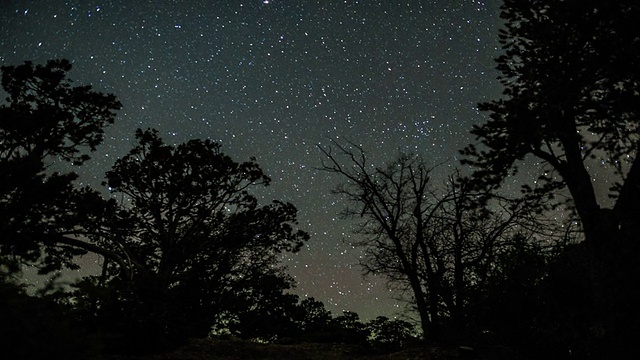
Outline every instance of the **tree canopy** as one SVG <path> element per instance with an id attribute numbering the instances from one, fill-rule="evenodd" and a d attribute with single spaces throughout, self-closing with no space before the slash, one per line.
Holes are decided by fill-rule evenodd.
<path id="1" fill-rule="evenodd" d="M 64 268 L 77 268 L 77 257 L 91 251 L 104 258 L 101 274 L 87 277 L 76 284 L 72 308 L 94 329 L 127 336 L 131 343 L 172 343 L 190 336 L 206 336 L 214 322 L 226 315 L 243 321 L 242 328 L 256 336 L 267 332 L 264 327 L 254 329 L 249 325 L 256 319 L 274 319 L 296 305 L 297 296 L 284 293 L 295 285 L 280 262 L 282 252 L 297 252 L 310 236 L 297 228 L 295 205 L 280 201 L 262 204 L 250 190 L 269 185 L 271 180 L 253 159 L 238 163 L 222 152 L 220 145 L 209 140 L 193 140 L 177 145 L 166 145 L 156 130 L 136 131 L 138 144 L 126 155 L 117 161 L 106 175 L 111 197 L 89 187 L 78 187 L 74 167 L 84 164 L 103 139 L 104 128 L 114 122 L 116 111 L 122 106 L 114 96 L 93 91 L 90 86 L 73 86 L 67 76 L 72 64 L 66 60 L 51 60 L 45 65 L 2 66 L 2 86 L 8 95 L 7 102 L 0 107 L 0 271 L 4 274 L 19 274 L 23 265 L 35 265 L 43 274 Z"/>
<path id="2" fill-rule="evenodd" d="M 127 155 L 117 161 L 107 175 L 107 184 L 114 196 L 121 199 L 118 208 L 104 225 L 102 232 L 90 236 L 96 244 L 119 256 L 124 262 L 105 261 L 103 273 L 99 280 L 117 289 L 125 299 L 135 305 L 137 314 L 146 312 L 149 319 L 162 320 L 183 335 L 205 336 L 216 318 L 226 312 L 236 314 L 268 301 L 263 298 L 275 298 L 294 284 L 278 264 L 280 252 L 297 252 L 309 235 L 295 228 L 297 210 L 292 204 L 275 201 L 267 205 L 260 205 L 256 197 L 249 192 L 251 188 L 268 185 L 270 180 L 253 160 L 238 164 L 222 152 L 219 144 L 206 140 L 192 140 L 175 146 L 166 144 L 155 130 L 138 130 L 135 135 L 139 142 Z M 124 295 L 133 289 L 133 296 Z"/>
<path id="3" fill-rule="evenodd" d="M 583 225 L 586 238 L 591 241 L 604 241 L 614 228 L 620 228 L 619 235 L 630 234 L 640 213 L 636 205 L 640 200 L 639 115 L 640 53 L 636 50 L 640 44 L 635 22 L 640 14 L 640 7 L 636 1 L 619 1 L 605 5 L 600 2 L 571 0 L 551 2 L 538 0 L 519 1 L 507 0 L 502 7 L 501 17 L 506 21 L 499 38 L 505 53 L 496 60 L 505 95 L 497 100 L 481 104 L 480 109 L 490 113 L 490 120 L 472 129 L 481 144 L 468 146 L 463 153 L 468 155 L 467 162 L 476 166 L 476 177 L 487 185 L 496 186 L 511 173 L 516 171 L 523 160 L 530 154 L 546 167 L 539 179 L 544 185 L 536 189 L 540 193 L 551 193 L 566 186 Z M 607 212 L 607 194 L 598 194 L 593 180 L 604 174 L 611 181 L 609 196 L 617 200 Z"/>
<path id="4" fill-rule="evenodd" d="M 71 266 L 73 257 L 82 253 L 92 246 L 77 240 L 76 236 L 84 226 L 93 222 L 105 206 L 97 192 L 87 188 L 79 189 L 72 185 L 78 175 L 71 171 L 61 173 L 49 170 L 53 164 L 69 163 L 77 166 L 90 159 L 90 154 L 103 140 L 104 128 L 114 122 L 116 111 L 122 106 L 113 95 L 93 91 L 91 86 L 73 86 L 66 74 L 72 69 L 68 60 L 51 60 L 45 65 L 33 65 L 30 61 L 18 66 L 2 66 L 2 86 L 8 96 L 0 108 L 0 251 L 6 264 L 15 269 L 22 263 L 38 265 L 43 273 L 65 266 Z"/>
<path id="5" fill-rule="evenodd" d="M 542 165 L 540 176 L 524 188 L 527 195 L 551 197 L 563 189 L 568 192 L 569 205 L 580 220 L 584 242 L 569 248 L 551 268 L 550 283 L 554 289 L 552 298 L 567 316 L 563 325 L 568 333 L 573 333 L 572 345 L 594 356 L 627 356 L 626 352 L 638 352 L 632 344 L 639 333 L 637 325 L 640 314 L 634 304 L 638 303 L 640 269 L 638 265 L 640 222 L 640 92 L 640 33 L 636 24 L 640 14 L 640 3 L 631 0 L 608 2 L 568 0 L 551 2 L 539 0 L 505 0 L 501 14 L 506 23 L 499 35 L 505 53 L 496 60 L 504 90 L 503 97 L 480 105 L 480 109 L 489 113 L 490 119 L 472 130 L 479 143 L 464 148 L 465 162 L 474 166 L 476 183 L 491 188 L 497 187 L 523 164 L 532 161 Z M 567 288 L 577 289 L 568 293 Z"/>

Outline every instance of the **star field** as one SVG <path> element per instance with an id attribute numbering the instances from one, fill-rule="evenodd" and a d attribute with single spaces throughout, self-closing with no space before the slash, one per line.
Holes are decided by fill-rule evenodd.
<path id="1" fill-rule="evenodd" d="M 329 191 L 340 180 L 317 170 L 322 158 L 316 145 L 348 139 L 361 145 L 375 164 L 391 160 L 401 151 L 418 152 L 435 164 L 444 161 L 455 167 L 457 151 L 472 140 L 468 133 L 472 124 L 482 122 L 485 115 L 477 113 L 476 104 L 500 95 L 493 59 L 498 55 L 499 0 L 347 1 L 240 0 L 236 1 L 5 1 L 0 4 L 0 64 L 17 65 L 28 59 L 38 64 L 53 58 L 67 58 L 74 64 L 70 77 L 78 84 L 92 84 L 96 90 L 114 93 L 124 105 L 91 163 L 80 169 L 83 182 L 99 187 L 106 169 L 132 147 L 135 128 L 157 128 L 167 142 L 181 142 L 191 138 L 208 138 L 222 143 L 224 151 L 239 162 L 253 156 L 274 182 L 259 196 L 265 200 L 280 199 L 292 202 L 299 210 L 300 227 L 311 234 L 311 239 L 301 253 L 283 259 L 298 282 L 296 293 L 323 301 L 334 314 L 344 310 L 356 311 L 365 319 L 381 315 L 393 315 L 399 308 L 382 278 L 363 278 L 357 265 L 359 250 L 349 245 L 353 238 L 350 222 L 339 218 L 337 213 L 346 205 Z"/>

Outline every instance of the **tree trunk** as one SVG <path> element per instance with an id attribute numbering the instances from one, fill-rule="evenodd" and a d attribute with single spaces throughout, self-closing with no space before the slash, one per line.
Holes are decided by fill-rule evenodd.
<path id="1" fill-rule="evenodd" d="M 603 241 L 600 228 L 603 224 L 598 224 L 601 219 L 601 209 L 598 203 L 590 174 L 586 168 L 584 163 L 582 151 L 580 147 L 581 141 L 579 136 L 572 116 L 568 114 L 563 120 L 567 125 L 565 130 L 564 128 L 565 137 L 561 139 L 562 144 L 565 150 L 566 162 L 557 165 L 557 169 L 564 180 L 570 192 L 583 226 L 586 241 L 591 244 Z"/>
<path id="2" fill-rule="evenodd" d="M 640 148 L 629 171 L 622 187 L 615 205 L 613 209 L 614 216 L 618 222 L 619 235 L 623 238 L 619 240 L 634 241 L 639 236 L 640 232 Z"/>
<path id="3" fill-rule="evenodd" d="M 430 315 L 430 310 L 426 300 L 426 298 L 420 282 L 418 278 L 415 274 L 409 275 L 410 281 L 410 285 L 414 294 L 416 305 L 420 318 L 420 322 L 423 333 L 424 340 L 437 340 L 440 338 L 434 322 Z"/>

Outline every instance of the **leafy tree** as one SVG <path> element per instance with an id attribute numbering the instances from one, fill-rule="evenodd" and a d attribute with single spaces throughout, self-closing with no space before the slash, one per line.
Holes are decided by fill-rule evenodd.
<path id="1" fill-rule="evenodd" d="M 261 275 L 250 288 L 243 289 L 244 297 L 236 301 L 234 305 L 235 313 L 231 314 L 233 320 L 227 325 L 231 333 L 242 339 L 257 339 L 271 342 L 300 336 L 299 326 L 295 318 L 298 311 L 298 296 L 285 292 L 292 287 L 293 281 L 289 276 L 279 273 Z M 237 301 L 243 301 L 240 305 Z"/>
<path id="2" fill-rule="evenodd" d="M 103 128 L 113 122 L 116 112 L 121 106 L 114 96 L 93 92 L 89 86 L 73 87 L 66 77 L 72 66 L 65 60 L 53 60 L 44 65 L 33 66 L 29 61 L 19 66 L 2 67 L 2 86 L 9 96 L 0 109 L 0 269 L 18 273 L 21 264 L 36 264 L 42 273 L 73 266 L 73 257 L 91 251 L 105 258 L 102 274 L 86 279 L 78 285 L 75 301 L 83 311 L 78 315 L 97 329 L 131 335 L 130 343 L 150 341 L 156 344 L 173 336 L 180 338 L 205 335 L 219 314 L 227 311 L 247 319 L 280 315 L 292 297 L 283 293 L 294 284 L 278 263 L 281 252 L 297 251 L 308 238 L 307 233 L 294 229 L 297 211 L 293 205 L 277 201 L 261 207 L 249 188 L 268 184 L 270 180 L 253 160 L 238 164 L 222 153 L 218 144 L 197 140 L 175 146 L 165 145 L 155 131 L 138 131 L 139 146 L 117 162 L 107 176 L 109 185 L 122 201 L 105 200 L 94 189 L 74 187 L 77 174 L 69 169 L 85 162 L 103 139 Z M 68 169 L 60 173 L 51 169 Z"/>
<path id="3" fill-rule="evenodd" d="M 129 323 L 116 324 L 121 332 L 136 329 L 132 322 L 147 328 L 137 330 L 158 341 L 207 335 L 217 316 L 226 312 L 241 317 L 253 312 L 265 313 L 264 305 L 271 304 L 273 296 L 292 286 L 292 281 L 278 264 L 281 252 L 296 252 L 308 238 L 307 234 L 294 228 L 296 221 L 296 209 L 292 204 L 276 201 L 260 207 L 256 197 L 248 192 L 252 187 L 269 185 L 270 180 L 253 160 L 239 164 L 220 151 L 220 145 L 207 140 L 192 140 L 175 146 L 165 144 L 154 129 L 135 132 L 139 143 L 107 173 L 108 185 L 113 193 L 122 199 L 119 209 L 113 214 L 104 232 L 110 236 L 93 236 L 96 243 L 125 259 L 124 264 L 106 260 L 102 276 L 93 279 L 93 285 L 106 284 L 115 291 L 111 308 L 102 310 L 107 319 L 116 316 L 123 303 L 131 319 Z"/>
<path id="4" fill-rule="evenodd" d="M 358 314 L 351 311 L 343 311 L 343 314 L 332 319 L 329 325 L 329 329 L 331 330 L 332 342 L 361 345 L 366 343 L 369 333 L 365 325 L 361 322 Z"/>
<path id="5" fill-rule="evenodd" d="M 325 308 L 324 304 L 320 301 L 315 300 L 315 298 L 311 297 L 301 301 L 299 305 L 300 312 L 300 316 L 298 316 L 301 330 L 307 334 L 312 334 L 326 331 L 331 321 L 332 317 L 331 312 Z"/>
<path id="6" fill-rule="evenodd" d="M 496 60 L 505 92 L 502 98 L 480 105 L 480 109 L 489 112 L 490 120 L 473 128 L 472 132 L 481 143 L 465 148 L 466 161 L 476 167 L 475 178 L 489 187 L 497 186 L 523 163 L 531 159 L 544 165 L 536 188 L 525 187 L 529 194 L 554 196 L 564 189 L 570 194 L 571 206 L 581 221 L 585 242 L 571 251 L 573 268 L 564 270 L 579 277 L 568 283 L 583 281 L 586 277 L 592 288 L 590 297 L 575 302 L 592 304 L 595 313 L 587 323 L 575 323 L 570 326 L 590 329 L 587 342 L 603 344 L 604 352 L 629 348 L 640 333 L 638 326 L 640 314 L 634 304 L 638 303 L 640 268 L 637 263 L 640 246 L 637 240 L 640 232 L 640 156 L 640 100 L 640 54 L 637 50 L 640 44 L 636 23 L 640 15 L 640 3 L 631 0 L 608 3 L 572 0 L 550 2 L 538 0 L 517 1 L 505 0 L 501 14 L 506 24 L 499 34 L 505 53 Z"/>
<path id="7" fill-rule="evenodd" d="M 442 325 L 446 322 L 460 334 L 468 321 L 467 306 L 472 299 L 468 296 L 474 287 L 482 286 L 495 257 L 496 251 L 515 229 L 531 224 L 535 220 L 529 217 L 530 206 L 524 202 L 510 202 L 499 198 L 494 201 L 495 210 L 483 205 L 487 194 L 474 191 L 468 183 L 453 175 L 444 189 L 437 189 L 430 180 L 432 170 L 417 156 L 402 155 L 385 166 L 370 166 L 361 148 L 352 151 L 337 144 L 338 151 L 335 155 L 326 149 L 322 149 L 329 159 L 323 169 L 342 176 L 347 181 L 334 191 L 344 196 L 355 206 L 344 211 L 343 215 L 363 218 L 358 233 L 362 238 L 357 244 L 366 250 L 362 264 L 366 272 L 384 274 L 393 285 L 410 294 L 410 301 L 417 309 L 424 337 L 434 341 L 443 335 Z"/>
<path id="8" fill-rule="evenodd" d="M 544 184 L 536 191 L 550 194 L 564 187 L 568 189 L 583 226 L 587 241 L 595 243 L 626 239 L 631 240 L 637 234 L 640 211 L 636 205 L 640 199 L 639 117 L 640 105 L 638 92 L 640 53 L 635 51 L 640 41 L 634 24 L 640 13 L 640 6 L 634 1 L 619 1 L 603 7 L 601 2 L 572 0 L 552 2 L 536 0 L 518 1 L 506 0 L 501 15 L 506 21 L 505 28 L 501 30 L 499 38 L 506 52 L 497 59 L 505 96 L 497 100 L 481 104 L 480 109 L 490 113 L 490 121 L 473 128 L 472 132 L 481 141 L 482 147 L 472 145 L 466 148 L 467 161 L 477 167 L 475 176 L 491 186 L 496 186 L 512 172 L 517 171 L 519 165 L 529 154 L 547 166 L 539 179 Z M 613 185 L 607 194 L 615 200 L 613 206 L 607 207 L 607 197 L 597 193 L 596 183 L 592 180 L 605 172 Z"/>
<path id="9" fill-rule="evenodd" d="M 68 60 L 51 60 L 45 65 L 33 65 L 30 61 L 18 66 L 2 66 L 2 87 L 7 94 L 6 103 L 0 105 L 0 254 L 13 271 L 17 271 L 20 264 L 27 263 L 37 265 L 43 273 L 65 266 L 70 266 L 74 256 L 90 251 L 98 250 L 92 244 L 81 241 L 78 236 L 95 223 L 108 205 L 93 190 L 74 188 L 73 183 L 77 176 L 73 171 L 53 173 L 52 168 L 63 168 L 64 164 L 80 165 L 90 158 L 89 152 L 94 151 L 103 139 L 104 127 L 113 123 L 116 111 L 122 106 L 114 96 L 93 91 L 90 86 L 72 86 L 66 74 L 72 69 Z"/>
<path id="10" fill-rule="evenodd" d="M 369 341 L 377 352 L 391 352 L 400 350 L 408 342 L 412 339 L 416 339 L 417 335 L 413 325 L 406 321 L 398 319 L 392 320 L 384 316 L 378 316 L 377 318 L 367 323 L 366 326 L 370 333 Z"/>

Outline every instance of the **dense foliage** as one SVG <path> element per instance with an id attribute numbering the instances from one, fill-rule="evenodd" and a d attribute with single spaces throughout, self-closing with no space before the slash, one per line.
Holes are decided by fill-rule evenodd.
<path id="1" fill-rule="evenodd" d="M 489 186 L 497 186 L 530 155 L 545 166 L 539 178 L 541 185 L 535 191 L 548 195 L 555 194 L 558 189 L 566 187 L 584 228 L 586 238 L 592 242 L 606 242 L 612 233 L 621 238 L 637 232 L 635 228 L 640 212 L 635 204 L 640 200 L 639 119 L 640 53 L 636 50 L 640 44 L 635 22 L 640 12 L 640 7 L 636 1 L 620 1 L 604 6 L 601 2 L 572 0 L 551 2 L 536 0 L 506 1 L 502 8 L 502 17 L 507 21 L 499 37 L 506 53 L 497 59 L 504 91 L 504 97 L 480 105 L 481 110 L 489 112 L 491 120 L 471 130 L 481 144 L 470 146 L 463 152 L 468 155 L 468 162 L 476 166 L 476 177 Z M 612 186 L 607 194 L 598 194 L 593 179 L 606 179 Z M 615 199 L 614 205 L 608 208 L 608 196 Z"/>
<path id="2" fill-rule="evenodd" d="M 20 274 L 23 265 L 34 265 L 44 274 L 64 268 L 75 268 L 77 256 L 92 252 L 102 256 L 103 268 L 100 275 L 87 277 L 77 284 L 73 295 L 62 301 L 81 323 L 104 338 L 108 347 L 125 351 L 135 346 L 141 350 L 178 343 L 186 338 L 206 336 L 215 322 L 225 315 L 242 320 L 236 325 L 247 336 L 270 336 L 267 329 L 253 329 L 247 324 L 274 316 L 285 303 L 297 303 L 297 297 L 284 293 L 295 284 L 279 263 L 281 253 L 298 251 L 309 235 L 296 228 L 296 209 L 292 204 L 276 201 L 262 206 L 250 192 L 252 188 L 269 185 L 270 180 L 253 160 L 238 164 L 222 152 L 219 145 L 208 140 L 193 140 L 177 145 L 166 145 L 155 130 L 138 131 L 135 136 L 140 142 L 107 173 L 107 183 L 113 195 L 107 200 L 97 190 L 76 186 L 77 173 L 68 170 L 62 174 L 51 169 L 70 169 L 89 160 L 89 154 L 101 143 L 105 126 L 113 123 L 116 111 L 121 106 L 114 96 L 93 92 L 89 86 L 72 87 L 66 76 L 72 65 L 67 60 L 53 60 L 42 66 L 29 63 L 2 68 L 2 86 L 9 96 L 0 109 L 0 268 L 8 277 Z M 20 288 L 6 285 L 15 292 L 15 298 L 32 301 Z"/>
<path id="3" fill-rule="evenodd" d="M 121 106 L 114 96 L 93 91 L 90 86 L 72 86 L 66 74 L 72 67 L 67 60 L 53 60 L 44 65 L 33 65 L 30 61 L 18 66 L 2 66 L 2 87 L 8 95 L 6 102 L 0 105 L 0 252 L 3 256 L 5 265 L 9 265 L 15 270 L 22 264 L 36 265 L 45 273 L 71 265 L 74 257 L 85 252 L 91 245 L 69 247 L 67 242 L 83 244 L 71 238 L 99 216 L 103 206 L 96 192 L 87 188 L 78 188 L 72 185 L 78 174 L 71 171 L 61 172 L 51 171 L 50 168 L 63 168 L 65 163 L 79 165 L 90 159 L 89 155 L 103 140 L 104 127 L 114 122 L 115 113 Z"/>
<path id="4" fill-rule="evenodd" d="M 540 176 L 524 186 L 527 196 L 544 196 L 552 209 L 554 197 L 566 198 L 570 209 L 577 215 L 585 242 L 567 250 L 552 268 L 553 296 L 565 315 L 555 329 L 547 329 L 567 339 L 566 345 L 586 356 L 628 356 L 627 352 L 640 351 L 633 343 L 639 334 L 640 310 L 634 304 L 638 304 L 640 269 L 637 260 L 639 254 L 640 182 L 640 72 L 640 33 L 636 23 L 640 13 L 640 4 L 635 0 L 608 2 L 568 0 L 551 2 L 538 0 L 517 1 L 506 0 L 501 8 L 505 26 L 499 35 L 505 53 L 496 60 L 505 92 L 503 97 L 479 106 L 490 114 L 490 120 L 472 129 L 480 143 L 466 147 L 467 163 L 474 165 L 476 183 L 492 188 L 497 187 L 524 163 L 536 162 L 542 165 Z M 565 288 L 575 289 L 572 295 Z"/>
<path id="5" fill-rule="evenodd" d="M 110 222 L 106 223 L 102 234 L 91 235 L 97 244 L 120 256 L 126 264 L 126 268 L 115 262 L 106 262 L 101 277 L 94 280 L 98 286 L 109 286 L 119 293 L 121 298 L 132 305 L 131 316 L 141 316 L 147 326 L 152 323 L 158 332 L 170 339 L 193 336 L 206 336 L 217 316 L 225 312 L 236 313 L 262 306 L 269 300 L 284 299 L 283 291 L 292 287 L 293 282 L 278 265 L 280 252 L 296 252 L 309 237 L 306 233 L 294 229 L 296 210 L 292 204 L 277 201 L 261 207 L 249 190 L 260 185 L 268 185 L 270 180 L 255 162 L 237 163 L 220 151 L 220 146 L 210 141 L 193 140 L 176 146 L 164 144 L 156 131 L 137 131 L 138 144 L 107 173 L 108 185 L 115 197 L 123 199 Z"/>

